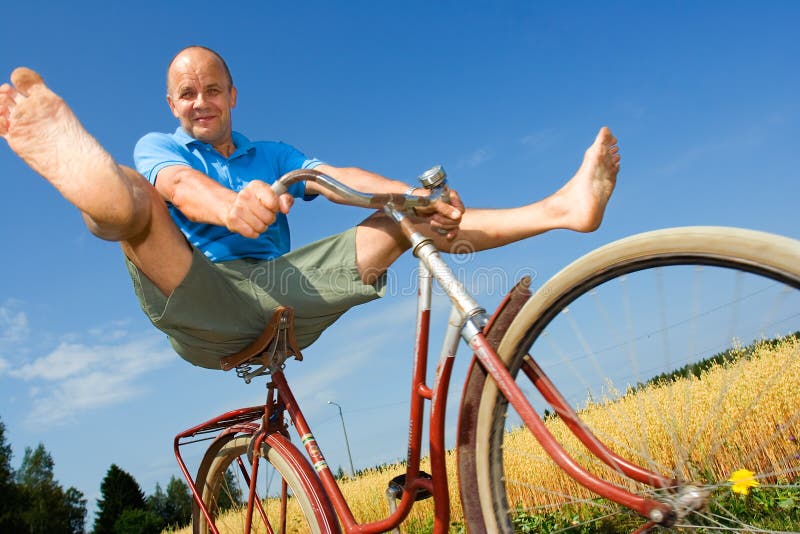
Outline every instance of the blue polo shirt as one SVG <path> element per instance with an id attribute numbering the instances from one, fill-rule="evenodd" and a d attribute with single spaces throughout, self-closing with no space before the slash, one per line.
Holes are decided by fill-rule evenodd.
<path id="1" fill-rule="evenodd" d="M 180 126 L 173 134 L 159 133 L 149 133 L 139 140 L 134 151 L 135 168 L 154 185 L 159 171 L 168 166 L 185 165 L 202 172 L 222 185 L 234 191 L 239 191 L 251 181 L 257 179 L 271 184 L 285 173 L 302 168 L 311 169 L 323 162 L 308 158 L 292 146 L 279 142 L 252 142 L 237 132 L 231 133 L 237 150 L 227 159 L 210 145 L 192 138 Z M 232 232 L 225 227 L 191 221 L 174 205 L 167 203 L 173 219 L 191 244 L 200 250 L 211 260 L 216 262 L 244 258 L 273 259 L 290 251 L 290 235 L 287 217 L 278 212 L 276 221 L 257 238 L 251 239 Z M 298 182 L 289 187 L 289 192 L 295 197 L 310 201 L 315 195 L 305 196 L 305 182 Z"/>

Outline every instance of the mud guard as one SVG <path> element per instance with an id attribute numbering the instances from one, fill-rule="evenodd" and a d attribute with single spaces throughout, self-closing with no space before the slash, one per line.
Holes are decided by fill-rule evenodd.
<path id="1" fill-rule="evenodd" d="M 473 356 L 464 386 L 459 416 L 456 447 L 457 453 L 459 483 L 462 507 L 468 532 L 484 532 L 484 522 L 478 497 L 477 478 L 475 470 L 475 439 L 477 420 L 477 412 L 484 384 L 488 375 L 476 357 Z M 525 276 L 510 291 L 495 311 L 484 330 L 488 342 L 495 349 L 519 311 L 531 295 L 530 289 L 531 279 Z"/>

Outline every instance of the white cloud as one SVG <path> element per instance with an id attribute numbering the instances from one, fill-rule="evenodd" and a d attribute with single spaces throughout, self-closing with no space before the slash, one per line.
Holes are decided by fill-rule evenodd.
<path id="1" fill-rule="evenodd" d="M 675 176 L 691 172 L 699 162 L 714 162 L 720 159 L 727 159 L 729 153 L 755 150 L 766 142 L 764 127 L 760 124 L 753 124 L 746 128 L 733 129 L 727 136 L 716 138 L 712 141 L 704 144 L 688 146 L 685 150 L 669 154 L 669 161 L 661 166 L 657 166 L 652 170 L 653 174 L 663 176 Z"/>
<path id="2" fill-rule="evenodd" d="M 139 381 L 142 376 L 162 367 L 176 358 L 164 340 L 163 336 L 152 334 L 136 338 L 130 338 L 119 344 L 93 345 L 63 342 L 50 353 L 29 363 L 8 372 L 9 376 L 31 383 L 30 393 L 33 405 L 27 419 L 28 424 L 39 424 L 66 423 L 79 413 L 105 406 L 121 403 L 144 393 L 145 389 Z"/>
<path id="3" fill-rule="evenodd" d="M 141 392 L 139 387 L 133 384 L 130 376 L 120 376 L 101 371 L 87 373 L 81 376 L 69 379 L 61 383 L 56 388 L 47 388 L 38 391 L 45 394 L 34 399 L 33 408 L 28 416 L 28 422 L 35 424 L 50 424 L 61 421 L 65 422 L 75 417 L 76 413 L 95 408 L 119 403 L 129 399 Z"/>
<path id="4" fill-rule="evenodd" d="M 75 375 L 94 365 L 102 360 L 104 352 L 114 353 L 106 347 L 91 347 L 74 343 L 63 342 L 49 354 L 30 363 L 25 364 L 10 372 L 11 376 L 27 381 L 36 380 L 56 381 L 65 379 Z"/>
<path id="5" fill-rule="evenodd" d="M 6 359 L 0 358 L 0 375 L 2 375 L 6 369 L 8 369 L 10 365 Z"/>
<path id="6" fill-rule="evenodd" d="M 493 158 L 495 154 L 487 147 L 482 147 L 477 149 L 467 156 L 461 159 L 459 163 L 460 167 L 474 168 Z"/>
<path id="7" fill-rule="evenodd" d="M 550 129 L 543 129 L 522 137 L 519 142 L 530 151 L 536 153 L 541 153 L 551 148 L 555 142 L 560 136 L 556 130 Z"/>
<path id="8" fill-rule="evenodd" d="M 100 341 L 107 342 L 117 341 L 123 339 L 129 335 L 127 327 L 129 325 L 129 321 L 120 321 L 118 320 L 102 326 L 93 328 L 88 331 L 89 335 L 96 338 Z"/>
<path id="9" fill-rule="evenodd" d="M 386 347 L 396 345 L 399 338 L 411 346 L 415 319 L 416 299 L 405 299 L 377 312 L 367 313 L 356 318 L 343 317 L 326 335 L 323 341 L 325 349 L 315 351 L 317 358 L 324 354 L 324 361 L 316 360 L 312 366 L 304 367 L 304 373 L 291 383 L 302 406 L 316 405 L 325 406 L 328 400 L 334 400 L 342 386 L 352 387 L 355 382 L 351 377 L 358 376 L 376 358 L 385 351 Z M 354 336 L 358 337 L 358 342 L 353 344 Z M 333 346 L 335 350 L 325 350 Z M 308 403 L 310 399 L 316 403 Z"/>
<path id="10" fill-rule="evenodd" d="M 6 344 L 15 343 L 25 339 L 29 334 L 29 326 L 27 316 L 24 311 L 18 310 L 19 302 L 12 300 L 8 300 L 0 306 L 0 348 Z"/>

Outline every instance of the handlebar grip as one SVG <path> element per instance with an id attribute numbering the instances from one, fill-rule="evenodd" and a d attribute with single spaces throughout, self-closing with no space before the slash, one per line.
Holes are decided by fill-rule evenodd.
<path id="1" fill-rule="evenodd" d="M 450 192 L 449 188 L 445 182 L 441 187 L 442 187 L 442 192 L 440 198 L 444 203 L 449 204 L 450 204 Z"/>
<path id="2" fill-rule="evenodd" d="M 287 187 L 279 180 L 276 180 L 271 186 L 272 189 L 274 193 L 278 196 L 282 195 L 288 191 Z"/>

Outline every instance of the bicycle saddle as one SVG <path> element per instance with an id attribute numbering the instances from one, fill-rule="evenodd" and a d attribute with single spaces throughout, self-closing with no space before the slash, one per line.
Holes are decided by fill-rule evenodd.
<path id="1" fill-rule="evenodd" d="M 248 364 L 261 365 L 268 368 L 282 365 L 285 360 L 292 356 L 299 360 L 303 359 L 294 335 L 294 310 L 289 307 L 281 306 L 276 308 L 270 321 L 255 341 L 237 353 L 223 357 L 220 361 L 221 370 L 227 371 Z"/>

